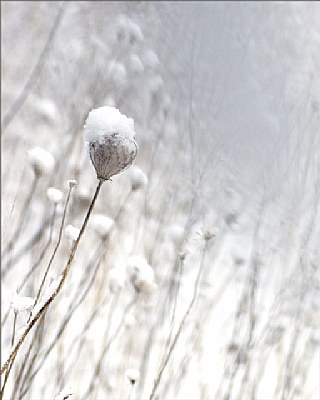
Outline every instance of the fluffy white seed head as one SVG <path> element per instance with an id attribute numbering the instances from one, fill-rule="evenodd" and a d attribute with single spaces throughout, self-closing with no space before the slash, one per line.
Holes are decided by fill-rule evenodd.
<path id="1" fill-rule="evenodd" d="M 62 389 L 60 393 L 59 394 L 55 396 L 54 400 L 67 400 L 71 398 L 72 395 L 73 397 L 73 392 L 70 386 L 66 388 Z"/>
<path id="2" fill-rule="evenodd" d="M 35 147 L 30 150 L 27 153 L 29 161 L 34 170 L 36 175 L 39 176 L 45 175 L 49 175 L 52 173 L 55 163 L 54 157 L 47 151 L 39 147 Z"/>
<path id="3" fill-rule="evenodd" d="M 38 113 L 40 117 L 49 122 L 52 122 L 56 120 L 58 115 L 58 111 L 56 106 L 54 102 L 52 100 L 48 99 L 39 99 L 34 102 L 34 104 L 35 108 Z"/>
<path id="4" fill-rule="evenodd" d="M 115 84 L 121 86 L 125 84 L 127 80 L 127 74 L 125 66 L 120 62 L 114 61 L 112 61 L 110 66 L 109 71 L 110 77 Z"/>
<path id="5" fill-rule="evenodd" d="M 134 368 L 130 368 L 125 371 L 126 378 L 130 381 L 130 383 L 133 385 L 137 382 L 140 376 L 140 374 L 138 370 Z"/>
<path id="6" fill-rule="evenodd" d="M 33 298 L 21 296 L 15 292 L 13 292 L 11 297 L 10 304 L 13 309 L 16 313 L 26 311 L 30 311 L 32 308 L 35 302 Z"/>
<path id="7" fill-rule="evenodd" d="M 67 225 L 65 229 L 65 233 L 68 238 L 73 241 L 76 241 L 79 235 L 80 231 L 81 230 L 77 228 L 72 225 Z"/>
<path id="8" fill-rule="evenodd" d="M 103 180 L 107 180 L 129 167 L 132 163 L 137 153 L 137 145 L 135 141 L 134 120 L 122 114 L 116 107 L 105 106 L 97 109 L 93 109 L 89 114 L 84 127 L 85 135 L 85 139 L 89 145 L 90 157 L 97 173 L 97 178 Z"/>
<path id="9" fill-rule="evenodd" d="M 146 68 L 147 67 L 149 69 L 154 70 L 158 67 L 159 63 L 159 59 L 157 55 L 153 50 L 149 49 L 145 51 L 143 55 L 143 62 Z"/>
<path id="10" fill-rule="evenodd" d="M 138 24 L 132 21 L 129 21 L 128 34 L 129 32 L 129 43 L 132 45 L 138 42 L 139 42 L 143 41 L 144 37 L 140 27 Z"/>
<path id="11" fill-rule="evenodd" d="M 174 224 L 169 227 L 167 232 L 169 241 L 171 241 L 175 246 L 179 245 L 182 241 L 185 235 L 185 229 L 182 225 L 176 224 Z"/>
<path id="12" fill-rule="evenodd" d="M 130 170 L 131 186 L 133 191 L 135 191 L 144 188 L 148 183 L 148 179 L 146 175 L 139 167 L 135 166 L 133 166 Z"/>
<path id="13" fill-rule="evenodd" d="M 150 92 L 153 94 L 156 94 L 160 92 L 164 85 L 163 80 L 160 75 L 155 75 L 149 80 L 149 84 L 148 84 Z"/>
<path id="14" fill-rule="evenodd" d="M 114 220 L 105 215 L 101 214 L 93 214 L 90 219 L 89 223 L 92 228 L 102 237 L 103 237 L 107 236 L 111 229 L 114 223 Z"/>
<path id="15" fill-rule="evenodd" d="M 117 22 L 116 28 L 116 32 L 117 38 L 119 42 L 123 42 L 126 38 L 128 34 L 128 17 L 124 15 L 120 15 Z"/>
<path id="16" fill-rule="evenodd" d="M 109 290 L 113 293 L 115 294 L 119 292 L 124 286 L 126 278 L 126 272 L 124 268 L 120 267 L 114 267 L 109 271 L 108 282 Z"/>
<path id="17" fill-rule="evenodd" d="M 132 283 L 137 292 L 142 293 L 148 295 L 152 293 L 156 287 L 155 280 L 154 271 L 152 267 L 148 263 L 146 259 L 140 256 L 133 256 L 128 259 L 128 272 Z"/>
<path id="18" fill-rule="evenodd" d="M 77 180 L 73 179 L 74 180 L 69 180 L 67 181 L 68 185 L 68 187 L 72 188 L 76 186 L 77 184 Z"/>
<path id="19" fill-rule="evenodd" d="M 59 190 L 53 187 L 49 187 L 47 190 L 47 196 L 48 198 L 52 203 L 57 204 L 61 202 L 63 198 L 63 193 Z"/>
<path id="20" fill-rule="evenodd" d="M 116 30 L 117 38 L 119 42 L 126 42 L 132 45 L 144 39 L 144 37 L 140 28 L 139 25 L 134 22 L 128 17 L 124 15 L 120 15 L 120 16 L 117 22 Z"/>
<path id="21" fill-rule="evenodd" d="M 144 70 L 144 66 L 141 60 L 137 54 L 132 54 L 129 59 L 129 67 L 131 71 L 138 74 L 143 72 Z"/>

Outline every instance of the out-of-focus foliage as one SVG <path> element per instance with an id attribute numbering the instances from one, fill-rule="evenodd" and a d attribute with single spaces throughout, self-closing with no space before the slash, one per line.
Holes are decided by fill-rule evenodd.
<path id="1" fill-rule="evenodd" d="M 72 393 L 76 399 L 146 399 L 154 388 L 159 399 L 315 399 L 319 397 L 320 199 L 320 5 L 316 2 L 73 2 L 6 2 L 1 2 L 2 123 L 2 359 L 10 353 L 13 325 L 16 339 L 28 320 L 27 298 L 29 307 L 36 295 L 57 241 L 68 189 L 67 180 L 76 179 L 78 183 L 72 193 L 61 242 L 42 293 L 44 298 L 63 269 L 93 195 L 97 180 L 84 141 L 83 126 L 90 110 L 108 104 L 134 119 L 138 154 L 133 167 L 104 184 L 64 288 L 21 347 L 6 386 L 4 398 L 50 399 Z"/>

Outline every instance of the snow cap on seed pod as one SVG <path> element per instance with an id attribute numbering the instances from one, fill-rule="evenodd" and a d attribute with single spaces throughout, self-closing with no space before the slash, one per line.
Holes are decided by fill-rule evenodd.
<path id="1" fill-rule="evenodd" d="M 135 191 L 144 188 L 148 183 L 148 179 L 146 175 L 139 167 L 135 166 L 133 166 L 130 171 L 131 185 L 133 191 Z"/>
<path id="2" fill-rule="evenodd" d="M 89 145 L 89 151 L 91 160 L 97 174 L 97 178 L 101 180 L 108 180 L 113 176 L 120 173 L 131 165 L 137 154 L 137 145 L 135 138 L 134 121 L 123 114 L 115 107 L 106 106 L 91 110 L 89 114 L 84 127 L 86 141 Z"/>
<path id="3" fill-rule="evenodd" d="M 33 306 L 35 301 L 33 298 L 29 297 L 22 296 L 18 294 L 15 292 L 13 292 L 11 297 L 10 304 L 13 309 L 15 313 L 27 311 L 31 310 Z"/>
<path id="4" fill-rule="evenodd" d="M 35 147 L 30 150 L 27 153 L 29 161 L 34 170 L 35 174 L 38 176 L 46 175 L 50 175 L 52 172 L 54 167 L 55 161 L 53 156 L 47 151 L 39 147 Z"/>
<path id="5" fill-rule="evenodd" d="M 102 237 L 103 237 L 107 236 L 111 229 L 114 223 L 114 220 L 105 215 L 101 214 L 93 214 L 89 222 L 90 226 Z"/>
<path id="6" fill-rule="evenodd" d="M 140 374 L 138 370 L 134 368 L 129 368 L 131 369 L 127 369 L 125 373 L 126 377 L 130 382 L 133 385 L 137 382 L 140 376 Z"/>
<path id="7" fill-rule="evenodd" d="M 163 80 L 160 75 L 154 75 L 149 81 L 148 85 L 149 85 L 150 92 L 153 94 L 155 94 L 159 93 L 163 86 L 164 85 Z"/>
<path id="8" fill-rule="evenodd" d="M 57 204 L 61 202 L 63 197 L 63 193 L 59 190 L 53 187 L 49 187 L 47 190 L 47 197 L 52 203 Z"/>

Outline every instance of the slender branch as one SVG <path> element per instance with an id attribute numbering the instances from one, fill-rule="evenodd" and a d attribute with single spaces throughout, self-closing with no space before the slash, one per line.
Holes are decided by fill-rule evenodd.
<path id="1" fill-rule="evenodd" d="M 58 28 L 61 21 L 64 10 L 64 3 L 62 3 L 55 19 L 52 27 L 49 34 L 44 47 L 34 68 L 21 92 L 12 105 L 8 111 L 4 116 L 2 124 L 2 135 L 8 126 L 14 118 L 24 104 L 28 96 L 38 80 L 44 65 L 45 60 L 48 55 L 50 50 L 52 46 L 53 40 Z"/>
<path id="2" fill-rule="evenodd" d="M 162 365 L 155 381 L 149 400 L 153 400 L 155 396 L 156 392 L 161 380 L 164 371 L 168 363 L 171 356 L 180 336 L 185 323 L 191 311 L 196 300 L 199 286 L 200 280 L 202 273 L 207 246 L 207 241 L 205 241 L 204 249 L 203 250 L 202 257 L 194 288 L 193 296 L 185 313 L 181 321 L 176 334 L 171 345 Z"/>
<path id="3" fill-rule="evenodd" d="M 97 186 L 92 200 L 85 218 L 80 231 L 79 235 L 72 248 L 66 265 L 63 271 L 61 280 L 58 286 L 54 292 L 47 300 L 30 322 L 19 340 L 12 351 L 5 363 L 1 369 L 1 374 L 3 374 L 14 360 L 22 344 L 26 338 L 30 331 L 50 305 L 56 297 L 61 290 L 64 284 L 71 267 L 77 249 L 81 238 L 87 225 L 89 218 L 95 203 L 103 182 L 103 180 L 99 180 L 99 182 Z"/>
<path id="4" fill-rule="evenodd" d="M 35 300 L 35 301 L 33 309 L 35 307 L 38 302 L 43 287 L 50 268 L 52 264 L 58 249 L 60 245 L 65 221 L 67 209 L 69 202 L 72 189 L 72 186 L 69 187 L 68 195 L 66 201 L 62 218 L 61 226 L 60 227 L 58 239 L 52 255 L 49 262 L 46 270 L 39 288 L 37 296 Z M 32 312 L 31 310 L 31 312 L 28 321 L 29 322 L 31 318 Z"/>

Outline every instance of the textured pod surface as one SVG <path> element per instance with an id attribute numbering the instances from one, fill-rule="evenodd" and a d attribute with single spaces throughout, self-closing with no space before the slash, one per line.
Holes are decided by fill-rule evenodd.
<path id="1" fill-rule="evenodd" d="M 98 179 L 107 180 L 126 169 L 131 165 L 137 154 L 137 146 L 136 142 L 120 134 L 114 133 L 114 134 L 105 136 L 98 141 L 91 141 L 89 144 L 90 157 L 96 171 Z"/>

